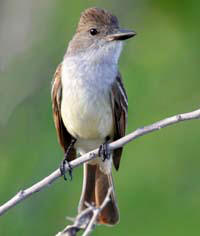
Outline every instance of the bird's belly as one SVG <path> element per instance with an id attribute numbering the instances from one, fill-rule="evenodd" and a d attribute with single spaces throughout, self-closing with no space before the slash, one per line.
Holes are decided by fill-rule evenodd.
<path id="1" fill-rule="evenodd" d="M 97 90 L 97 93 L 87 90 L 87 88 L 81 89 L 83 88 L 76 88 L 70 89 L 69 87 L 63 91 L 63 95 L 61 107 L 62 118 L 65 125 L 69 133 L 73 136 L 80 139 L 103 139 L 107 136 L 112 135 L 113 129 L 113 120 L 111 104 L 110 103 L 109 94 L 100 94 Z"/>

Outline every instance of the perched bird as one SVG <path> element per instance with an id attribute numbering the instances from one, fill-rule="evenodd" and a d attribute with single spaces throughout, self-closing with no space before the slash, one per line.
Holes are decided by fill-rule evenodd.
<path id="1" fill-rule="evenodd" d="M 125 136 L 128 103 L 126 92 L 124 88 L 121 76 L 118 70 L 118 62 L 123 45 L 123 41 L 136 35 L 135 31 L 125 30 L 120 28 L 117 17 L 105 10 L 98 8 L 88 8 L 81 15 L 76 32 L 69 44 L 65 55 L 62 62 L 58 67 L 53 78 L 52 89 L 52 99 L 53 115 L 59 141 L 65 152 L 65 158 L 61 170 L 64 176 L 64 163 L 75 159 L 78 151 L 81 155 L 99 147 L 104 158 L 97 158 L 84 165 L 84 176 L 82 193 L 79 205 L 79 212 L 86 208 L 85 202 L 94 203 L 97 207 L 101 204 L 105 197 L 110 186 L 113 186 L 112 169 L 112 162 L 117 170 L 118 170 L 122 153 L 122 148 L 115 150 L 110 154 L 106 144 Z M 111 200 L 99 215 L 98 223 L 111 225 L 116 224 L 119 220 L 119 211 L 117 205 L 113 187 L 111 195 Z"/>

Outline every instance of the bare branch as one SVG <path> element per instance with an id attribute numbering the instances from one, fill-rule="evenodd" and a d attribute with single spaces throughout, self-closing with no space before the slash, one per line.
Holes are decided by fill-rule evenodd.
<path id="1" fill-rule="evenodd" d="M 93 213 L 93 208 L 94 207 L 90 206 L 84 210 L 73 220 L 74 222 L 74 224 L 73 225 L 69 225 L 62 231 L 55 235 L 57 236 L 76 236 L 77 232 L 78 232 L 82 229 L 85 229 L 89 223 L 91 219 Z"/>
<path id="2" fill-rule="evenodd" d="M 81 229 L 85 230 L 83 234 L 83 236 L 88 236 L 94 229 L 96 224 L 97 218 L 100 213 L 108 203 L 110 200 L 110 196 L 112 191 L 113 191 L 112 187 L 110 187 L 105 198 L 100 207 L 96 207 L 91 205 L 87 203 L 86 204 L 88 207 L 77 216 L 74 221 L 74 224 L 72 225 L 67 226 L 63 231 L 58 233 L 56 236 L 76 236 L 76 233 L 80 231 Z"/>
<path id="3" fill-rule="evenodd" d="M 104 200 L 99 208 L 96 208 L 96 206 L 93 210 L 93 215 L 90 222 L 89 223 L 83 235 L 83 236 L 87 236 L 90 235 L 90 234 L 92 231 L 96 223 L 97 218 L 101 211 L 103 210 L 110 200 L 110 196 L 113 189 L 112 188 L 111 186 L 108 190 L 107 194 Z"/>
<path id="4" fill-rule="evenodd" d="M 111 151 L 113 150 L 121 147 L 135 139 L 139 137 L 149 133 L 160 129 L 173 124 L 188 120 L 196 119 L 200 119 L 200 109 L 199 109 L 192 112 L 176 115 L 157 122 L 151 125 L 140 128 L 131 133 L 116 141 L 109 144 L 108 148 L 109 147 Z M 0 206 L 0 215 L 2 215 L 11 208 L 13 207 L 31 195 L 39 191 L 48 186 L 53 182 L 58 179 L 61 175 L 60 171 L 58 168 L 57 170 L 39 182 L 35 184 L 31 187 L 24 190 L 22 190 L 18 193 L 6 203 Z M 81 165 L 86 162 L 90 161 L 98 156 L 98 149 L 96 149 L 70 162 L 71 168 L 75 168 Z M 67 170 L 68 172 L 69 168 L 66 164 L 66 172 Z"/>

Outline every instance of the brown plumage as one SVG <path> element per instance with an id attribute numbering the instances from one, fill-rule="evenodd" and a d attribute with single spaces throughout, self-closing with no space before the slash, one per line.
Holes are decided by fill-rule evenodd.
<path id="1" fill-rule="evenodd" d="M 54 75 L 52 83 L 52 90 L 51 94 L 52 100 L 52 106 L 54 122 L 56 129 L 58 140 L 60 144 L 64 151 L 65 152 L 66 152 L 71 142 L 72 138 L 72 137 L 67 130 L 64 125 L 61 115 L 61 107 L 62 93 L 61 76 L 61 72 L 62 64 L 60 64 L 57 68 L 57 69 Z M 67 158 L 69 158 L 66 160 L 70 161 L 76 158 L 76 151 L 74 147 L 72 147 L 69 154 Z"/>
<path id="2" fill-rule="evenodd" d="M 85 203 L 83 202 L 95 203 L 95 206 L 99 207 L 101 205 L 105 198 L 107 194 L 109 187 L 114 187 L 113 185 L 113 181 L 112 174 L 108 174 L 108 175 L 105 174 L 100 170 L 98 165 L 93 165 L 87 164 L 84 166 L 85 170 L 84 171 L 86 180 L 85 183 L 85 190 L 83 195 L 81 196 L 82 200 L 80 201 L 79 208 L 79 212 L 83 211 L 86 207 Z M 101 212 L 98 218 L 98 223 L 101 224 L 106 224 L 113 225 L 119 222 L 119 210 L 117 205 L 114 191 L 112 192 L 111 193 L 111 200 Z"/>
<path id="3" fill-rule="evenodd" d="M 114 131 L 114 135 L 113 140 L 116 140 L 124 136 L 125 134 L 126 124 L 127 120 L 128 108 L 128 98 L 125 90 L 123 85 L 120 73 L 118 73 L 118 75 L 116 79 L 116 83 L 113 84 L 111 97 L 113 113 L 114 123 L 115 124 Z M 113 159 L 114 165 L 117 171 L 119 169 L 120 161 L 123 149 L 124 148 L 119 148 L 113 151 Z"/>
<path id="4" fill-rule="evenodd" d="M 86 9 L 81 15 L 79 23 L 77 28 L 77 32 L 79 32 L 86 27 L 100 26 L 107 26 L 111 27 L 114 25 L 115 27 L 119 27 L 119 23 L 117 17 L 113 15 L 107 11 L 103 9 L 97 8 L 88 8 L 90 9 Z"/>

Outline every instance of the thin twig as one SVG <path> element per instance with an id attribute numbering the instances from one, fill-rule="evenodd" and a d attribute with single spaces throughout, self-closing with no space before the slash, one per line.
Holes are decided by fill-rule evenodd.
<path id="1" fill-rule="evenodd" d="M 110 200 L 110 196 L 113 189 L 114 188 L 110 187 L 104 200 L 101 205 L 102 206 L 96 207 L 91 205 L 87 203 L 86 204 L 87 208 L 83 211 L 75 218 L 74 223 L 75 224 L 69 225 L 63 230 L 64 231 L 58 233 L 56 236 L 76 236 L 77 232 L 78 232 L 81 230 L 85 230 L 82 236 L 88 236 L 94 229 L 96 224 L 97 218 L 100 213 L 108 203 Z"/>
<path id="2" fill-rule="evenodd" d="M 84 230 L 86 228 L 90 221 L 93 213 L 93 208 L 94 207 L 90 206 L 84 210 L 79 214 L 77 216 L 73 221 L 74 223 L 72 225 L 68 225 L 63 231 L 55 235 L 57 236 L 76 236 L 77 232 L 78 232 L 82 229 Z"/>
<path id="3" fill-rule="evenodd" d="M 90 235 L 90 234 L 94 228 L 96 223 L 97 218 L 101 211 L 103 210 L 110 200 L 110 196 L 112 191 L 113 191 L 112 187 L 111 186 L 108 190 L 107 194 L 105 198 L 100 207 L 96 208 L 96 206 L 93 211 L 93 215 L 84 233 L 83 232 L 83 236 L 87 236 Z"/>
<path id="4" fill-rule="evenodd" d="M 199 109 L 192 112 L 176 115 L 162 120 L 152 124 L 153 125 L 146 126 L 138 129 L 133 132 L 114 142 L 110 143 L 108 147 L 109 147 L 111 151 L 113 150 L 121 147 L 135 139 L 139 137 L 149 133 L 160 129 L 173 124 L 188 120 L 196 119 L 200 119 L 200 109 Z M 56 180 L 61 176 L 60 170 L 58 169 L 42 180 L 35 184 L 31 187 L 24 190 L 22 190 L 18 193 L 6 203 L 0 206 L 0 215 L 2 215 L 11 208 L 13 207 L 31 195 L 35 193 L 48 186 Z M 98 153 L 98 149 L 95 149 L 95 150 L 88 153 L 70 162 L 70 167 L 75 168 L 97 157 Z M 70 170 L 69 169 L 68 165 L 66 165 L 66 171 Z"/>

